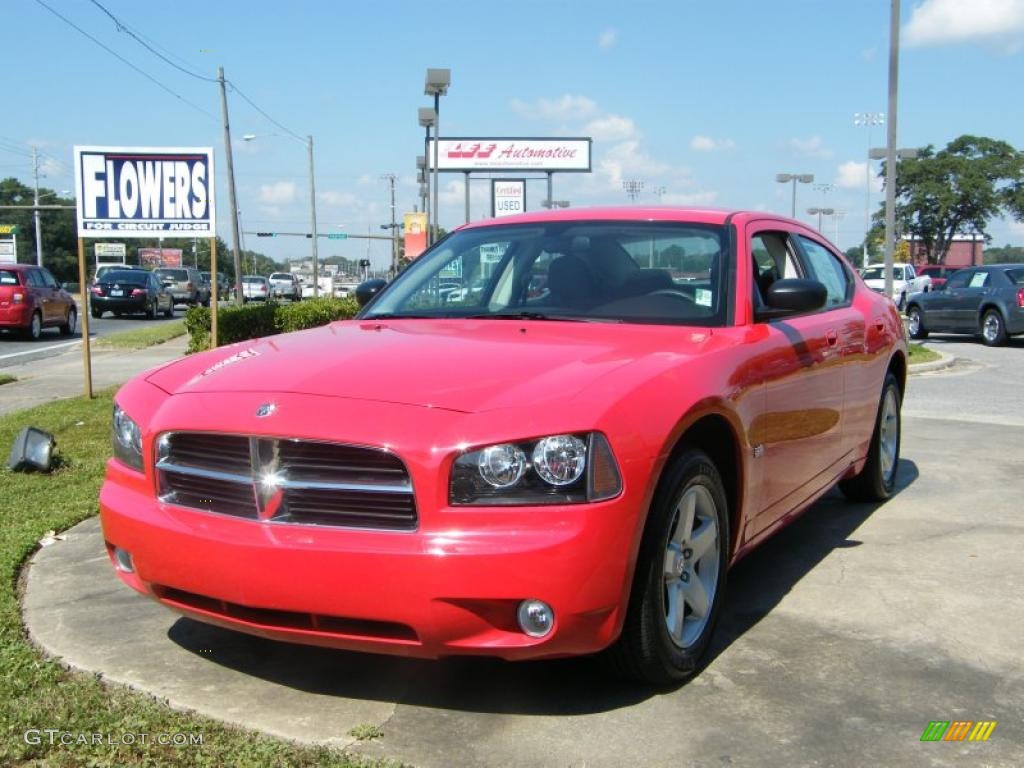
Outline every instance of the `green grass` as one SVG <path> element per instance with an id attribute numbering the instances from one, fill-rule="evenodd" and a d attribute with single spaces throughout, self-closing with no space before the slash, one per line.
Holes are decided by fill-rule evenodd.
<path id="1" fill-rule="evenodd" d="M 182 319 L 111 334 L 95 341 L 94 346 L 98 348 L 133 349 L 140 349 L 163 343 L 171 339 L 184 335 L 186 331 L 184 320 Z"/>
<path id="2" fill-rule="evenodd" d="M 15 376 L 7 374 L 0 374 L 0 385 L 16 382 L 18 380 Z"/>
<path id="3" fill-rule="evenodd" d="M 941 355 L 919 343 L 909 343 L 909 364 L 913 364 L 930 362 L 941 359 Z"/>
<path id="4" fill-rule="evenodd" d="M 348 731 L 348 735 L 360 741 L 377 739 L 383 737 L 384 733 L 381 727 L 374 724 L 361 724 L 354 727 Z"/>
<path id="5" fill-rule="evenodd" d="M 109 451 L 112 390 L 106 390 L 91 401 L 80 398 L 64 400 L 0 417 L 0 446 L 10 446 L 18 429 L 30 423 L 55 434 L 59 467 L 51 474 L 14 473 L 0 466 L 0 576 L 0 720 L 6 732 L 0 738 L 0 765 L 20 768 L 82 766 L 90 768 L 160 766 L 251 766 L 342 767 L 383 765 L 335 749 L 302 747 L 193 714 L 174 711 L 156 698 L 104 683 L 91 675 L 67 670 L 54 660 L 46 658 L 27 641 L 20 614 L 17 592 L 18 571 L 48 530 L 59 531 L 97 513 L 97 497 Z M 202 747 L 161 746 L 154 744 L 49 746 L 44 735 L 42 745 L 25 744 L 24 733 L 29 729 L 57 728 L 71 733 L 173 733 L 202 734 Z"/>

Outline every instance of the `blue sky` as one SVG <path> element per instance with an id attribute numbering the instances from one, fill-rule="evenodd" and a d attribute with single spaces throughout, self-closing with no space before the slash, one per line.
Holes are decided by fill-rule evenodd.
<path id="1" fill-rule="evenodd" d="M 813 173 L 830 191 L 800 187 L 797 209 L 823 204 L 846 212 L 837 225 L 840 247 L 857 244 L 863 235 L 867 131 L 852 124 L 855 111 L 886 111 L 889 1 L 883 0 L 793 0 L 714 2 L 457 2 L 251 2 L 177 0 L 173 3 L 100 0 L 121 21 L 206 76 L 215 76 L 218 65 L 256 104 L 293 132 L 315 137 L 320 231 L 375 232 L 390 217 L 384 173 L 398 173 L 398 211 L 411 210 L 417 199 L 414 158 L 422 152 L 423 133 L 416 121 L 427 66 L 452 68 L 452 87 L 440 105 L 443 134 L 508 136 L 593 135 L 594 173 L 556 176 L 555 195 L 578 205 L 627 203 L 621 180 L 644 180 L 643 202 L 657 202 L 654 190 L 665 187 L 662 202 L 789 212 L 789 188 L 773 181 L 777 172 Z M 0 175 L 32 178 L 26 158 L 2 147 L 39 146 L 45 154 L 45 187 L 71 189 L 71 148 L 74 144 L 215 146 L 217 154 L 220 234 L 229 236 L 218 87 L 180 73 L 134 42 L 89 0 L 45 0 L 49 5 L 209 115 L 178 101 L 31 0 L 17 0 L 5 13 L 6 104 L 0 135 Z M 942 145 L 962 133 L 986 134 L 1024 148 L 1024 0 L 904 0 L 898 129 L 900 146 Z M 309 209 L 305 147 L 285 136 L 235 94 L 229 94 L 240 210 L 245 230 L 307 230 Z M 462 223 L 462 175 L 442 176 L 441 224 Z M 306 256 L 307 240 L 246 238 L 246 244 L 277 258 Z M 995 244 L 1024 243 L 1024 224 L 1000 221 L 989 226 Z M 321 255 L 365 256 L 364 241 L 322 242 Z M 489 211 L 488 184 L 473 183 L 472 216 L 479 219 Z M 545 192 L 539 180 L 528 187 L 528 208 L 537 207 Z M 370 256 L 383 265 L 388 249 L 377 243 Z M 874 128 L 871 144 L 884 144 L 884 128 Z M 826 221 L 825 234 L 835 239 L 834 224 Z M 261 137 L 242 143 L 247 132 Z"/>

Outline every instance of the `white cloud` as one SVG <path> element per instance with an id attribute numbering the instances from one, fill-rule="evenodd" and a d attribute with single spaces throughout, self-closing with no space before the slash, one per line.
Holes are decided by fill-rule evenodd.
<path id="1" fill-rule="evenodd" d="M 295 182 L 282 181 L 267 185 L 261 185 L 259 191 L 259 201 L 265 205 L 274 206 L 291 203 L 296 197 L 297 188 Z"/>
<path id="2" fill-rule="evenodd" d="M 621 189 L 622 181 L 627 177 L 631 178 L 636 177 L 642 178 L 664 174 L 670 170 L 670 166 L 651 157 L 642 149 L 638 140 L 632 139 L 614 145 L 609 148 L 598 162 L 598 168 L 608 186 L 615 189 Z"/>
<path id="3" fill-rule="evenodd" d="M 66 168 L 63 162 L 51 157 L 44 157 L 39 164 L 39 171 L 41 176 L 48 177 L 55 177 L 64 175 Z"/>
<path id="4" fill-rule="evenodd" d="M 620 141 L 635 138 L 638 134 L 635 124 L 632 119 L 616 115 L 608 115 L 591 120 L 584 128 L 585 134 L 599 141 Z"/>
<path id="5" fill-rule="evenodd" d="M 850 160 L 838 166 L 834 183 L 840 188 L 864 190 L 866 183 L 867 163 Z M 871 179 L 872 191 L 876 192 L 882 190 L 882 180 L 874 173 Z"/>
<path id="6" fill-rule="evenodd" d="M 608 50 L 616 44 L 618 35 L 617 29 L 613 28 L 607 28 L 599 34 L 598 45 L 601 50 Z"/>
<path id="7" fill-rule="evenodd" d="M 712 137 L 701 135 L 695 135 L 690 142 L 690 148 L 695 151 L 705 152 L 709 152 L 721 150 L 730 150 L 735 148 L 735 142 L 731 139 L 726 138 L 718 139 Z"/>
<path id="8" fill-rule="evenodd" d="M 788 141 L 788 145 L 796 154 L 809 157 L 828 158 L 833 155 L 832 150 L 825 147 L 823 139 L 819 136 L 815 135 L 805 139 L 799 138 L 793 138 Z"/>
<path id="9" fill-rule="evenodd" d="M 972 41 L 1006 41 L 1012 50 L 1020 48 L 1024 34 L 1024 0 L 924 0 L 914 7 L 909 20 L 903 30 L 903 38 L 908 45 L 915 46 L 939 45 Z"/>
<path id="10" fill-rule="evenodd" d="M 582 120 L 592 117 L 597 111 L 597 105 L 593 100 L 583 96 L 566 94 L 557 99 L 539 99 L 533 102 L 526 102 L 519 99 L 513 99 L 511 103 L 511 109 L 522 117 L 529 119 L 558 122 L 573 120 Z"/>
<path id="11" fill-rule="evenodd" d="M 320 201 L 328 205 L 335 206 L 351 206 L 357 202 L 356 196 L 351 193 L 332 191 L 326 191 L 318 192 L 317 196 Z"/>
<path id="12" fill-rule="evenodd" d="M 1024 237 L 1024 221 L 1016 221 L 1012 219 L 1008 219 L 1007 222 L 1009 231 L 1014 235 Z"/>
<path id="13" fill-rule="evenodd" d="M 692 206 L 698 206 L 709 205 L 717 201 L 718 195 L 717 191 L 704 191 L 689 193 L 673 193 L 662 195 L 661 202 L 667 205 Z"/>

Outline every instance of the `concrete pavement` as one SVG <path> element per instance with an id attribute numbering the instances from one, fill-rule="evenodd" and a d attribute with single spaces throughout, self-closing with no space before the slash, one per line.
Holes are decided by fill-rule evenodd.
<path id="1" fill-rule="evenodd" d="M 0 386 L 0 415 L 59 399 L 81 395 L 84 391 L 83 363 L 80 344 L 74 344 L 57 356 L 6 367 L 2 372 L 17 377 L 18 381 Z M 184 355 L 188 342 L 187 335 L 141 350 L 93 349 L 92 360 L 93 385 L 95 390 L 121 384 L 141 372 Z"/>

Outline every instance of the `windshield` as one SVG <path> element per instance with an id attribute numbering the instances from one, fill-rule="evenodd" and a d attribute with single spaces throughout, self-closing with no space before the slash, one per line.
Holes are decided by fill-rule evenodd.
<path id="1" fill-rule="evenodd" d="M 554 222 L 550 223 L 481 227 L 458 231 L 415 261 L 361 316 L 366 317 L 477 317 L 580 320 L 701 325 L 722 325 L 726 314 L 722 278 L 727 239 L 725 227 L 699 224 L 631 222 Z"/>

